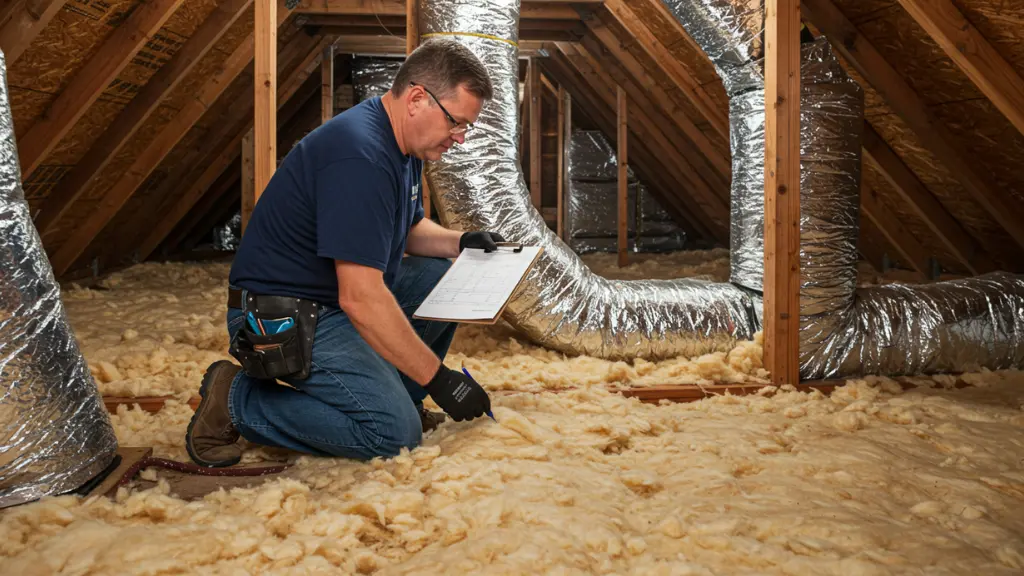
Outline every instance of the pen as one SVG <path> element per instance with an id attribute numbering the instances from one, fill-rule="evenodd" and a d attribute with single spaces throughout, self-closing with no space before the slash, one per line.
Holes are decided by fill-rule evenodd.
<path id="1" fill-rule="evenodd" d="M 473 378 L 465 367 L 463 365 L 462 370 L 465 375 L 471 379 L 473 379 Z M 486 410 L 486 414 L 490 417 L 496 422 L 496 420 L 490 410 Z"/>

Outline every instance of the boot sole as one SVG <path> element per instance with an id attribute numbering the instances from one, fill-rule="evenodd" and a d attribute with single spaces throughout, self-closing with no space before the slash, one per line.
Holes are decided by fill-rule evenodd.
<path id="1" fill-rule="evenodd" d="M 241 456 L 232 459 L 221 461 L 205 461 L 196 454 L 192 445 L 193 429 L 196 421 L 202 412 L 205 406 L 206 395 L 213 384 L 211 377 L 216 373 L 221 362 L 229 362 L 223 360 L 214 364 L 204 375 L 200 389 L 201 402 L 194 413 L 187 428 L 185 446 L 190 458 L 197 464 L 206 467 L 214 468 L 231 466 L 240 462 Z"/>

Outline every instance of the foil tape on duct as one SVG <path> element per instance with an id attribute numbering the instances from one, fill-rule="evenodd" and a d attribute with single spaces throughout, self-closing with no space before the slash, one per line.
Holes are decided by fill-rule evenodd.
<path id="1" fill-rule="evenodd" d="M 517 30 L 519 2 L 515 0 L 425 0 L 421 5 L 421 23 L 424 37 L 451 36 L 474 52 L 486 66 L 495 89 L 495 98 L 484 105 L 474 130 L 463 145 L 454 147 L 439 161 L 429 163 L 426 172 L 443 225 L 465 230 L 495 230 L 510 240 L 543 247 L 544 252 L 506 308 L 504 319 L 537 343 L 563 352 L 615 359 L 691 356 L 733 348 L 738 339 L 750 339 L 760 326 L 755 323 L 754 303 L 748 293 L 736 286 L 693 280 L 651 281 L 610 281 L 594 274 L 547 226 L 531 202 L 517 159 Z"/>
<path id="2" fill-rule="evenodd" d="M 8 90 L 5 59 L 0 53 L 0 388 L 0 508 L 74 490 L 104 470 L 113 461 L 118 444 L 105 407 L 68 323 L 57 284 L 24 199 Z"/>
<path id="3" fill-rule="evenodd" d="M 383 96 L 391 87 L 394 79 L 404 60 L 377 58 L 357 56 L 352 59 L 351 69 L 353 88 L 353 96 L 356 103 L 375 97 Z"/>

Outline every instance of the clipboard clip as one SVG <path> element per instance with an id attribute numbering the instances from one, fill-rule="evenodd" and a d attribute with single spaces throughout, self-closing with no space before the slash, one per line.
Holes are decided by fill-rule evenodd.
<path id="1" fill-rule="evenodd" d="M 513 248 L 513 253 L 521 253 L 523 249 L 523 244 L 514 242 L 496 242 L 497 248 Z"/>

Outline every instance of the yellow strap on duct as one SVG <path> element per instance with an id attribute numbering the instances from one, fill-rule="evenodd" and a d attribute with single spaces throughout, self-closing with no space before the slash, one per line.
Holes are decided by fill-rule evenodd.
<path id="1" fill-rule="evenodd" d="M 517 42 L 502 38 L 492 35 L 480 33 L 464 32 L 436 32 L 434 33 L 421 34 L 421 38 L 425 38 L 435 36 L 468 36 L 494 40 L 507 43 L 517 48 L 518 48 Z"/>

